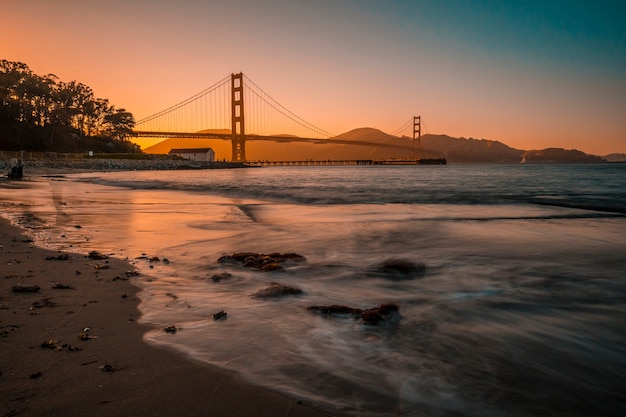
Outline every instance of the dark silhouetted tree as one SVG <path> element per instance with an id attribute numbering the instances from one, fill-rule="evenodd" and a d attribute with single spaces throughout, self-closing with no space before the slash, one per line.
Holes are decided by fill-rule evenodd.
<path id="1" fill-rule="evenodd" d="M 63 83 L 53 74 L 42 76 L 35 74 L 24 63 L 0 60 L 0 69 L 0 149 L 13 150 L 37 150 L 75 151 L 95 144 L 84 139 L 89 138 L 97 138 L 108 141 L 107 149 L 131 149 L 136 152 L 139 148 L 127 140 L 131 135 L 135 123 L 133 115 L 124 109 L 116 109 L 107 99 L 97 98 L 89 86 L 75 81 Z"/>

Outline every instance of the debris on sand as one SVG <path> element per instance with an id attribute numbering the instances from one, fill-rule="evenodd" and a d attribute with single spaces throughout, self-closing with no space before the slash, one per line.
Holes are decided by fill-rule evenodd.
<path id="1" fill-rule="evenodd" d="M 38 292 L 41 288 L 37 285 L 35 285 L 17 284 L 12 287 L 12 291 L 15 292 L 31 292 L 29 293 Z"/>
<path id="2" fill-rule="evenodd" d="M 72 286 L 67 284 L 57 283 L 53 283 L 52 289 L 70 289 L 75 290 L 76 288 Z"/>
<path id="3" fill-rule="evenodd" d="M 62 261 L 69 260 L 72 258 L 67 254 L 60 254 L 62 255 L 54 256 L 48 256 L 44 259 L 47 260 L 57 260 Z"/>
<path id="4" fill-rule="evenodd" d="M 79 335 L 79 339 L 84 340 L 98 339 L 100 337 L 90 335 L 91 328 L 87 327 L 83 329 L 83 330 Z"/>
<path id="5" fill-rule="evenodd" d="M 41 343 L 41 347 L 44 348 L 51 349 L 55 349 L 58 342 L 59 341 L 57 341 L 53 339 L 48 339 Z"/>

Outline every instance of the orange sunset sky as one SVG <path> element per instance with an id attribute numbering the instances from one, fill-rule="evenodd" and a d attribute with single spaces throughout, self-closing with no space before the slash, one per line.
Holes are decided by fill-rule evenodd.
<path id="1" fill-rule="evenodd" d="M 3 0 L 0 30 L 0 59 L 24 62 L 38 75 L 53 73 L 63 81 L 76 80 L 92 87 L 96 95 L 132 112 L 137 120 L 153 114 L 194 95 L 232 73 L 242 72 L 288 109 L 316 126 L 338 134 L 359 127 L 374 127 L 391 134 L 414 115 L 422 116 L 429 133 L 498 140 L 518 149 L 573 148 L 599 155 L 626 150 L 626 2 L 618 0 L 434 1 L 345 1 L 135 0 Z"/>

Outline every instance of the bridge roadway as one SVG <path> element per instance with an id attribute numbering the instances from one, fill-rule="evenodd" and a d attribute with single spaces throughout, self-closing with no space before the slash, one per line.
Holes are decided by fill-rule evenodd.
<path id="1" fill-rule="evenodd" d="M 312 138 L 307 138 L 292 136 L 269 136 L 248 134 L 244 136 L 246 141 L 260 140 L 271 141 L 282 143 L 297 142 L 302 142 L 320 144 L 338 144 L 358 146 L 374 146 L 378 147 L 411 150 L 413 149 L 413 144 L 409 145 L 402 145 L 363 141 L 357 140 L 342 139 L 338 137 L 328 139 Z M 171 132 L 141 131 L 134 131 L 134 134 L 140 137 L 180 138 L 214 139 L 231 140 L 232 134 L 212 133 L 193 133 Z"/>
<path id="2" fill-rule="evenodd" d="M 431 159 L 427 158 L 425 159 L 396 159 L 374 160 L 313 160 L 291 161 L 253 161 L 245 162 L 246 166 L 260 167 L 263 166 L 334 166 L 357 165 L 445 165 L 447 162 L 445 158 L 439 158 Z"/>

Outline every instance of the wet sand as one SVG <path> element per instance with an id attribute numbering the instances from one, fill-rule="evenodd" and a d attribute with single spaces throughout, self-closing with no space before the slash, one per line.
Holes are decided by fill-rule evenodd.
<path id="1" fill-rule="evenodd" d="M 0 417 L 17 416 L 301 416 L 326 416 L 331 415 L 301 402 L 244 382 L 234 373 L 187 358 L 173 351 L 147 344 L 141 337 L 150 328 L 139 323 L 137 288 L 132 283 L 132 265 L 124 260 L 114 259 L 98 260 L 76 254 L 65 254 L 38 248 L 16 228 L 0 217 L 0 353 Z M 41 287 L 37 292 L 15 292 L 14 287 L 20 285 Z"/>

